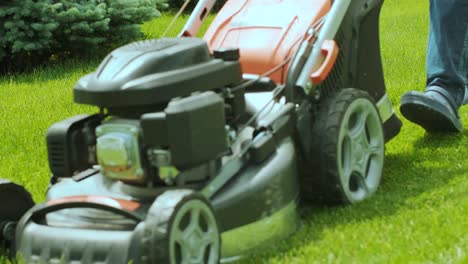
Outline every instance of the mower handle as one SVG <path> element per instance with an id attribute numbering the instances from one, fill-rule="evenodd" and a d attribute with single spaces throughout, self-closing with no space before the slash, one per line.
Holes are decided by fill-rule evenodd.
<path id="1" fill-rule="evenodd" d="M 216 1 L 217 0 L 200 0 L 189 18 L 182 31 L 179 35 L 179 37 L 193 37 L 197 35 L 202 24 L 212 9 Z"/>
<path id="2" fill-rule="evenodd" d="M 24 227 L 30 220 L 37 221 L 43 218 L 48 214 L 54 212 L 64 209 L 83 208 L 88 208 L 101 210 L 111 212 L 125 217 L 138 222 L 144 221 L 144 217 L 141 216 L 137 213 L 126 209 L 119 206 L 114 206 L 109 204 L 96 202 L 97 201 L 78 200 L 73 201 L 67 201 L 51 202 L 39 204 L 35 206 L 26 213 L 22 218 L 18 226 Z"/>
<path id="3" fill-rule="evenodd" d="M 107 205 L 103 203 L 90 202 L 84 201 L 61 202 L 56 203 L 44 203 L 38 204 L 25 213 L 18 223 L 16 229 L 16 233 L 19 234 L 23 233 L 24 229 L 25 229 L 27 224 L 31 221 L 39 222 L 42 219 L 49 213 L 50 213 L 64 209 L 79 208 L 89 208 L 102 210 L 114 213 L 128 218 L 135 221 L 140 222 L 144 221 L 144 217 L 141 216 L 135 212 L 132 212 L 116 206 Z M 16 238 L 17 240 L 17 244 L 20 244 L 21 236 Z"/>
<path id="4" fill-rule="evenodd" d="M 322 64 L 320 63 L 325 59 L 323 53 L 322 49 L 325 41 L 335 39 L 336 34 L 345 16 L 350 5 L 352 0 L 334 0 L 330 10 L 326 16 L 327 16 L 310 55 L 304 65 L 301 72 L 298 77 L 296 81 L 296 87 L 303 87 L 305 94 L 310 94 L 311 91 L 314 84 L 311 78 L 311 74 L 317 71 Z"/>
<path id="5" fill-rule="evenodd" d="M 313 84 L 318 85 L 322 83 L 327 77 L 335 64 L 336 60 L 338 56 L 339 49 L 335 41 L 333 40 L 325 40 L 322 45 L 321 49 L 322 53 L 325 58 L 321 66 L 314 72 L 310 75 L 310 78 L 313 83 Z"/>

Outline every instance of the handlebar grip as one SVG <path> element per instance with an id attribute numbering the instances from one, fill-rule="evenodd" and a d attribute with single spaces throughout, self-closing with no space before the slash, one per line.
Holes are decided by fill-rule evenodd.
<path id="1" fill-rule="evenodd" d="M 328 76 L 336 62 L 338 55 L 339 51 L 339 47 L 338 46 L 334 40 L 325 40 L 322 45 L 321 49 L 322 53 L 325 57 L 325 58 L 322 64 L 319 69 L 318 69 L 310 75 L 310 78 L 313 83 L 317 85 L 322 83 Z"/>

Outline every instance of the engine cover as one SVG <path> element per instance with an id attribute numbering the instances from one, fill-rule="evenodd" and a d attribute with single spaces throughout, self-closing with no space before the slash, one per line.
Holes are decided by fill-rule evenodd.
<path id="1" fill-rule="evenodd" d="M 141 125 L 143 132 L 143 142 L 148 146 L 166 149 L 171 152 L 172 165 L 180 169 L 188 169 L 214 160 L 221 156 L 228 148 L 225 124 L 224 103 L 222 98 L 213 92 L 204 92 L 206 93 L 195 94 L 189 97 L 172 100 L 166 109 L 161 113 L 156 113 L 146 114 L 141 117 Z"/>
<path id="2" fill-rule="evenodd" d="M 166 38 L 162 39 L 135 42 L 117 49 L 107 56 L 95 72 L 83 77 L 76 85 L 74 89 L 74 98 L 77 103 L 88 104 L 108 108 L 111 113 L 115 110 L 122 113 L 138 110 L 139 114 L 157 109 L 164 109 L 168 102 L 175 97 L 183 97 L 199 91 L 206 91 L 240 83 L 242 79 L 239 61 L 226 61 L 212 58 L 205 41 L 195 38 Z"/>

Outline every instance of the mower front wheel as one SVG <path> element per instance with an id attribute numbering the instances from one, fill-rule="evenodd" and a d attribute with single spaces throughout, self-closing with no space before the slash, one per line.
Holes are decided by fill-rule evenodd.
<path id="1" fill-rule="evenodd" d="M 169 263 L 167 264 L 192 263 L 216 264 L 220 262 L 221 241 L 220 234 L 217 222 L 212 208 L 204 196 L 191 190 L 172 190 L 164 193 L 157 197 L 150 209 L 147 217 L 145 221 L 145 227 L 143 237 L 143 243 L 146 249 L 146 263 Z"/>
<path id="2" fill-rule="evenodd" d="M 303 177 L 302 193 L 305 198 L 318 199 L 327 203 L 352 204 L 366 199 L 376 191 L 380 183 L 384 161 L 384 140 L 382 124 L 379 113 L 372 99 L 365 91 L 349 88 L 340 91 L 332 97 L 323 102 L 317 116 L 312 129 L 311 160 L 309 170 Z"/>
<path id="3" fill-rule="evenodd" d="M 16 224 L 27 211 L 34 206 L 34 202 L 29 192 L 21 186 L 4 179 L 0 179 L 0 248 L 8 251 L 14 239 L 15 229 Z"/>

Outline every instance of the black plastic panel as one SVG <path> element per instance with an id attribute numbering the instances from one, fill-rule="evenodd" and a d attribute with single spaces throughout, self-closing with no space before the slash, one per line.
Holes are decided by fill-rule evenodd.
<path id="1" fill-rule="evenodd" d="M 295 151 L 293 143 L 290 139 L 284 139 L 278 146 L 275 152 L 267 159 L 259 164 L 250 164 L 225 186 L 212 198 L 212 202 L 216 216 L 219 221 L 221 230 L 224 232 L 244 225 L 249 224 L 271 215 L 283 208 L 290 203 L 297 200 L 299 195 L 298 180 Z"/>
<path id="2" fill-rule="evenodd" d="M 46 137 L 48 153 L 49 167 L 54 177 L 71 177 L 75 173 L 86 169 L 94 164 L 93 159 L 89 154 L 88 148 L 95 144 L 94 129 L 101 123 L 102 117 L 98 114 L 94 115 L 81 115 L 72 117 L 54 124 L 48 129 Z"/>
<path id="3" fill-rule="evenodd" d="M 213 90 L 240 83 L 242 81 L 240 65 L 238 61 L 226 61 L 210 58 L 207 45 L 203 40 L 194 38 L 178 38 L 176 39 L 165 39 L 134 43 L 115 50 L 107 57 L 99 67 L 97 71 L 82 78 L 76 85 L 74 89 L 74 98 L 77 103 L 89 104 L 107 108 L 111 114 L 124 115 L 128 112 L 140 112 L 140 114 L 156 110 L 162 110 L 172 98 L 188 96 L 192 93 Z"/>
<path id="4" fill-rule="evenodd" d="M 167 122 L 167 115 L 163 112 L 158 112 L 156 113 L 151 113 L 142 115 L 141 120 L 141 125 L 143 132 L 143 140 L 144 144 L 154 147 L 154 146 L 163 147 L 169 147 L 168 133 Z"/>
<path id="5" fill-rule="evenodd" d="M 223 152 L 227 150 L 227 139 L 225 127 L 224 102 L 223 99 L 213 92 L 208 92 L 181 99 L 171 101 L 165 111 L 167 115 L 168 139 L 174 165 L 181 168 L 189 168 L 199 164 L 213 160 L 220 156 Z"/>
<path id="6" fill-rule="evenodd" d="M 376 102 L 385 94 L 386 90 L 381 59 L 379 29 L 379 16 L 383 0 L 352 0 L 350 6 L 342 23 L 335 39 L 340 47 L 340 52 L 336 63 L 332 71 L 326 80 L 320 87 L 322 94 L 326 95 L 342 88 L 355 88 L 367 91 Z"/>

